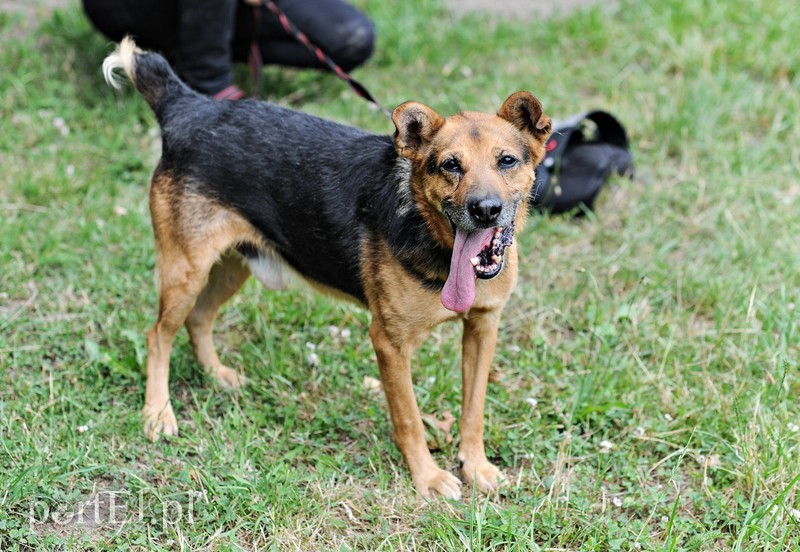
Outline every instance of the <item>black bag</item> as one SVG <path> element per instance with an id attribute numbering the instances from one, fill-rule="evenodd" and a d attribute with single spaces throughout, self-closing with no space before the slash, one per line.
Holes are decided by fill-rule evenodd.
<path id="1" fill-rule="evenodd" d="M 611 174 L 633 176 L 633 162 L 625 129 L 613 115 L 603 111 L 591 111 L 576 115 L 565 121 L 554 122 L 552 134 L 546 144 L 546 156 L 536 170 L 536 179 L 529 199 L 531 207 L 540 211 L 555 213 L 569 212 L 582 205 L 591 210 L 601 188 Z"/>

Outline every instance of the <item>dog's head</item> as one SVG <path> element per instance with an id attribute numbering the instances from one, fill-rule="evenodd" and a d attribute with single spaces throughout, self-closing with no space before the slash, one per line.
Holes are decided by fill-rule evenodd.
<path id="1" fill-rule="evenodd" d="M 534 169 L 544 157 L 544 145 L 551 131 L 551 120 L 542 111 L 541 103 L 529 92 L 519 92 L 510 96 L 495 115 L 467 112 L 444 118 L 425 105 L 414 102 L 404 103 L 395 109 L 392 117 L 396 127 L 394 142 L 399 155 L 410 160 L 412 167 L 411 187 L 415 202 L 431 230 L 433 236 L 440 244 L 453 249 L 449 275 L 442 292 L 442 302 L 446 308 L 460 313 L 468 310 L 475 298 L 475 278 L 490 279 L 502 272 L 505 248 L 512 243 L 515 225 L 519 228 L 524 220 L 528 195 L 534 182 Z"/>

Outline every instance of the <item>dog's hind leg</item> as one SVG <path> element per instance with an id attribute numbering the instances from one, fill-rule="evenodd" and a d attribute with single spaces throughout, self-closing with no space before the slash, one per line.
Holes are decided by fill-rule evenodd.
<path id="1" fill-rule="evenodd" d="M 175 336 L 184 324 L 209 283 L 209 275 L 216 264 L 233 245 L 247 241 L 254 244 L 259 239 L 252 231 L 252 227 L 238 215 L 198 195 L 187 193 L 181 183 L 164 174 L 155 174 L 151 186 L 150 206 L 156 242 L 156 265 L 159 288 L 159 318 L 148 334 L 147 379 L 143 412 L 145 434 L 152 440 L 156 440 L 161 434 L 176 435 L 178 430 L 169 395 L 169 361 Z M 245 278 L 245 274 L 234 269 L 232 280 L 226 285 L 219 285 L 227 279 L 215 275 L 206 295 L 202 297 L 196 315 L 188 325 L 194 330 L 193 340 L 202 362 L 210 363 L 208 350 L 214 351 L 210 339 L 210 324 L 217 307 L 239 287 Z M 231 269 L 231 262 L 225 257 L 219 270 Z"/>
<path id="2" fill-rule="evenodd" d="M 241 255 L 233 251 L 229 251 L 211 269 L 207 284 L 198 297 L 186 321 L 186 326 L 198 361 L 211 378 L 225 388 L 238 389 L 245 381 L 245 376 L 222 364 L 215 350 L 212 333 L 215 318 L 220 306 L 237 292 L 251 274 Z"/>
<path id="3" fill-rule="evenodd" d="M 211 250 L 199 255 L 197 250 L 189 257 L 178 247 L 174 247 L 174 241 L 156 232 L 159 237 L 157 260 L 157 269 L 159 285 L 159 313 L 157 321 L 148 334 L 147 343 L 147 378 L 143 413 L 145 433 L 149 439 L 156 440 L 161 434 L 177 436 L 178 428 L 169 397 L 169 362 L 175 336 L 183 325 L 197 298 L 205 286 L 209 271 L 216 259 Z"/>
<path id="4" fill-rule="evenodd" d="M 461 441 L 459 451 L 459 458 L 462 464 L 462 474 L 467 481 L 483 492 L 494 491 L 504 480 L 502 473 L 486 457 L 483 440 L 484 426 L 484 408 L 490 367 L 494 354 L 500 315 L 500 311 L 489 311 L 481 314 L 471 313 L 464 323 L 462 362 L 462 413 L 460 421 Z"/>

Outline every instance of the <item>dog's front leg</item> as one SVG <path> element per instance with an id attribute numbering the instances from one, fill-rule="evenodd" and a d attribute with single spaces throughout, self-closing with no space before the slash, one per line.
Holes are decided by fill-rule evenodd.
<path id="1" fill-rule="evenodd" d="M 409 467 L 415 487 L 419 493 L 427 497 L 438 494 L 448 498 L 459 499 L 461 482 L 450 472 L 440 469 L 432 457 L 425 441 L 424 428 L 414 394 L 411 375 L 410 358 L 412 351 L 412 339 L 404 339 L 399 342 L 390 338 L 378 316 L 374 316 L 370 329 L 370 336 L 377 356 L 382 383 L 386 396 L 394 429 L 394 439 Z"/>
<path id="2" fill-rule="evenodd" d="M 462 413 L 460 421 L 461 441 L 459 451 L 459 458 L 462 463 L 462 474 L 467 481 L 483 492 L 495 491 L 505 479 L 499 469 L 489 462 L 485 453 L 483 438 L 484 424 L 484 409 L 489 372 L 495 349 L 500 315 L 500 311 L 490 311 L 486 313 L 471 313 L 464 323 L 462 362 Z"/>

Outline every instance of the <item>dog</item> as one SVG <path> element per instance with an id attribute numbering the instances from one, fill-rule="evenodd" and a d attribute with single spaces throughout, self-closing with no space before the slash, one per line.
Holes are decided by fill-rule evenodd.
<path id="1" fill-rule="evenodd" d="M 188 89 L 160 54 L 142 51 L 127 37 L 102 64 L 107 83 L 118 88 L 117 70 L 122 69 L 154 111 L 162 131 L 162 155 L 152 175 L 149 200 L 156 245 L 156 265 L 159 300 L 158 319 L 147 335 L 146 387 L 143 414 L 145 434 L 152 440 L 179 433 L 169 394 L 169 360 L 175 335 L 185 324 L 199 364 L 223 387 L 241 387 L 244 377 L 220 362 L 212 341 L 212 326 L 218 310 L 252 274 L 271 289 L 281 289 L 297 276 L 324 293 L 357 302 L 371 311 L 370 333 L 393 426 L 393 436 L 408 465 L 415 489 L 424 496 L 461 497 L 461 480 L 437 466 L 426 445 L 423 424 L 413 392 L 410 357 L 437 324 L 451 320 L 463 321 L 462 388 L 459 457 L 463 479 L 483 492 L 494 492 L 504 481 L 503 473 L 486 458 L 483 440 L 485 395 L 501 312 L 517 281 L 518 252 L 512 237 L 524 226 L 528 197 L 552 124 L 534 95 L 523 91 L 510 95 L 495 115 L 467 111 L 445 118 L 423 103 L 405 102 L 393 110 L 394 136 L 381 136 L 262 101 L 219 102 Z"/>

